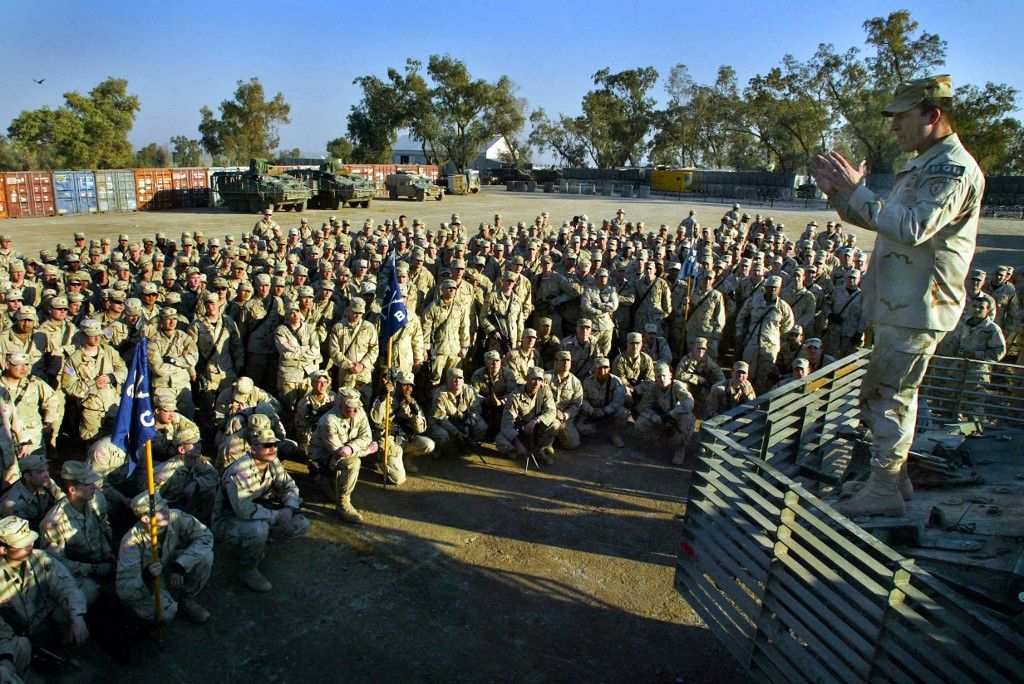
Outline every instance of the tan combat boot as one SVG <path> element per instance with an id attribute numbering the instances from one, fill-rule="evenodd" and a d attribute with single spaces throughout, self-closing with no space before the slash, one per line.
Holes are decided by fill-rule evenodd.
<path id="1" fill-rule="evenodd" d="M 209 611 L 199 604 L 194 597 L 184 597 L 179 600 L 179 607 L 189 620 L 197 624 L 202 624 L 207 622 L 210 617 Z"/>
<path id="2" fill-rule="evenodd" d="M 871 475 L 864 485 L 851 498 L 837 502 L 833 506 L 836 511 L 848 517 L 873 516 L 899 517 L 905 515 L 906 511 L 903 499 L 899 491 L 899 468 L 885 469 L 872 465 Z"/>
<path id="3" fill-rule="evenodd" d="M 239 579 L 249 588 L 254 591 L 262 593 L 266 593 L 271 591 L 273 587 L 271 583 L 263 576 L 255 566 L 242 569 L 239 574 Z"/>
<path id="4" fill-rule="evenodd" d="M 903 501 L 911 501 L 914 497 L 914 491 L 912 483 L 907 473 L 907 461 L 905 460 L 901 466 L 899 473 L 899 491 Z M 866 483 L 865 481 L 846 482 L 843 486 L 841 494 L 842 498 L 848 498 L 862 489 Z"/>
<path id="5" fill-rule="evenodd" d="M 352 524 L 363 524 L 363 516 L 353 507 L 349 496 L 341 496 L 337 507 L 339 514 L 343 521 Z"/>

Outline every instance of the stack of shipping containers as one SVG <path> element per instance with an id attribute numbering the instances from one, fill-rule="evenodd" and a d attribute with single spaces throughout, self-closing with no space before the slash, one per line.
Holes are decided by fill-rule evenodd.
<path id="1" fill-rule="evenodd" d="M 139 210 L 146 211 L 175 208 L 172 169 L 150 168 L 148 169 L 135 169 L 136 194 Z"/>
<path id="2" fill-rule="evenodd" d="M 209 205 L 210 200 L 209 193 L 209 182 L 206 168 L 194 167 L 192 168 L 177 168 L 171 169 L 174 207 L 179 208 L 205 207 Z"/>

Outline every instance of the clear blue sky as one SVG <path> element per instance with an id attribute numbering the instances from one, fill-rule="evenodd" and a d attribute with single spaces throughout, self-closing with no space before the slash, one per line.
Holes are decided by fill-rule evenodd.
<path id="1" fill-rule="evenodd" d="M 0 131 L 23 109 L 60 105 L 65 91 L 86 91 L 108 76 L 125 77 L 142 104 L 130 139 L 137 147 L 181 134 L 198 137 L 199 107 L 231 98 L 237 80 L 258 76 L 270 95 L 280 90 L 291 105 L 291 123 L 281 129 L 281 147 L 300 147 L 309 157 L 323 154 L 326 141 L 345 133 L 347 114 L 360 95 L 352 80 L 361 74 L 383 74 L 389 66 L 401 67 L 409 56 L 425 61 L 431 53 L 446 53 L 466 61 L 472 75 L 489 79 L 509 74 L 533 108 L 576 114 L 594 72 L 606 65 L 614 71 L 652 64 L 664 78 L 673 64 L 686 63 L 697 81 L 710 81 L 721 63 L 735 66 L 741 83 L 772 66 L 787 52 L 806 60 L 822 41 L 843 48 L 863 45 L 862 21 L 905 6 L 924 28 L 948 41 L 947 69 L 957 83 L 1006 82 L 1024 92 L 1024 50 L 1021 39 L 1024 5 L 1020 0 L 952 3 L 812 2 L 664 2 L 660 0 L 579 2 L 464 2 L 457 0 L 350 2 L 260 2 L 175 0 L 165 3 L 84 0 L 80 2 L 24 1 L 7 4 L 0 20 Z M 44 85 L 34 85 L 32 78 L 46 78 Z"/>

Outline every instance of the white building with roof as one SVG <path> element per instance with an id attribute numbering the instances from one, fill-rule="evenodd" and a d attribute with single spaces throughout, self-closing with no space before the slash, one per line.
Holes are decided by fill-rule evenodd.
<path id="1" fill-rule="evenodd" d="M 509 148 L 504 136 L 495 136 L 482 146 L 477 156 L 470 162 L 469 167 L 476 170 L 484 170 L 498 168 L 502 165 L 502 157 L 508 153 Z M 423 152 L 422 145 L 420 141 L 409 136 L 401 136 L 393 147 L 392 164 L 425 164 L 429 163 Z"/>

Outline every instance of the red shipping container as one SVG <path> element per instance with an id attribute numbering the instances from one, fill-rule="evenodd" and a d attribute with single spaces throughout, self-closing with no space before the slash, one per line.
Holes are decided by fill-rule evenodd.
<path id="1" fill-rule="evenodd" d="M 3 176 L 4 180 L 7 215 L 12 218 L 27 217 L 52 216 L 56 214 L 51 174 L 47 172 L 30 171 L 26 172 L 5 172 Z"/>
<path id="2" fill-rule="evenodd" d="M 8 215 L 7 210 L 7 203 L 5 187 L 5 182 L 2 174 L 0 174 L 0 218 L 7 218 Z"/>
<path id="3" fill-rule="evenodd" d="M 205 207 L 209 205 L 209 194 L 208 171 L 205 167 L 188 167 L 171 169 L 175 207 Z"/>
<path id="4" fill-rule="evenodd" d="M 136 192 L 138 209 L 143 211 L 169 209 L 175 207 L 172 173 L 171 169 L 149 168 L 151 169 L 135 169 Z"/>

